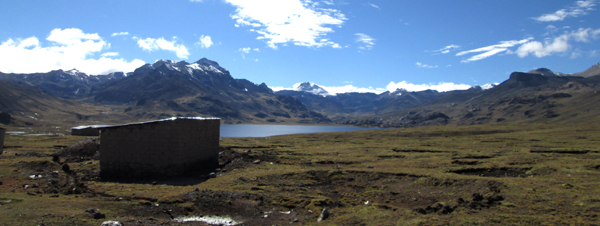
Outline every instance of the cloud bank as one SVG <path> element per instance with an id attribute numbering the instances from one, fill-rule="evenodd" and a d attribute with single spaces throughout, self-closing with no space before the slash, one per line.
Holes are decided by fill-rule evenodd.
<path id="1" fill-rule="evenodd" d="M 341 26 L 346 19 L 345 15 L 336 9 L 324 8 L 320 8 L 320 3 L 307 0 L 224 0 L 228 3 L 236 7 L 236 12 L 230 16 L 236 21 L 235 27 L 241 26 L 250 27 L 250 31 L 258 33 L 257 39 L 266 41 L 267 45 L 271 48 L 276 49 L 280 45 L 290 43 L 300 46 L 314 47 L 318 48 L 327 46 L 335 48 L 341 48 L 341 46 L 325 37 L 329 33 L 334 32 L 331 26 Z M 322 4 L 328 5 L 326 1 Z"/>
<path id="2" fill-rule="evenodd" d="M 113 59 L 108 57 L 117 56 L 118 52 L 112 52 L 102 53 L 99 59 L 93 57 L 111 46 L 96 33 L 85 33 L 81 30 L 76 28 L 59 29 L 58 28 L 51 31 L 46 40 L 49 42 L 45 45 L 36 37 L 31 37 L 23 39 L 14 39 L 10 38 L 0 44 L 0 63 L 0 71 L 7 73 L 29 73 L 46 72 L 59 69 L 68 70 L 75 68 L 88 74 L 105 74 L 118 71 L 130 72 L 143 65 L 143 61 L 136 59 L 130 62 L 123 59 Z"/>
<path id="3" fill-rule="evenodd" d="M 443 92 L 455 90 L 465 90 L 471 88 L 471 85 L 462 84 L 458 84 L 445 82 L 441 82 L 436 84 L 414 84 L 403 81 L 397 83 L 392 81 L 384 88 L 376 88 L 370 87 L 366 88 L 362 87 L 357 87 L 352 85 L 336 86 L 325 86 L 316 84 L 324 89 L 332 95 L 336 95 L 342 93 L 356 92 L 361 93 L 373 93 L 380 94 L 387 91 L 393 92 L 399 89 L 404 89 L 410 92 L 415 92 L 427 90 L 436 90 L 440 92 Z M 280 87 L 270 87 L 273 91 L 288 90 L 293 90 L 298 87 L 302 83 L 295 83 L 292 88 Z"/>

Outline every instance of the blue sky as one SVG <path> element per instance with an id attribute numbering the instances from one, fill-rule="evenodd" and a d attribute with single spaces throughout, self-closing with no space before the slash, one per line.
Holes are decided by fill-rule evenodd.
<path id="1" fill-rule="evenodd" d="M 600 61 L 600 8 L 595 0 L 575 1 L 554 0 L 534 1 L 499 0 L 495 1 L 466 0 L 462 1 L 336 0 L 246 0 L 98 1 L 49 1 L 8 1 L 0 9 L 0 72 L 27 73 L 74 68 L 89 74 L 104 74 L 115 71 L 131 71 L 145 63 L 152 63 L 159 59 L 183 60 L 192 63 L 204 57 L 215 61 L 229 70 L 234 78 L 245 78 L 256 83 L 264 83 L 276 89 L 289 88 L 300 82 L 312 82 L 324 87 L 330 92 L 366 91 L 379 92 L 404 88 L 413 91 L 432 89 L 443 91 L 505 81 L 512 71 L 528 71 L 543 66 L 557 72 L 573 73 L 585 70 Z"/>

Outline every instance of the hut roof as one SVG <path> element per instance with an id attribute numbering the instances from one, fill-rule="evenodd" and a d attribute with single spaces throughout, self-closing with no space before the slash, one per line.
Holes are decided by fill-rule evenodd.
<path id="1" fill-rule="evenodd" d="M 111 128 L 120 127 L 133 125 L 137 125 L 154 123 L 168 121 L 173 121 L 182 119 L 197 120 L 220 120 L 220 118 L 214 117 L 173 117 L 169 118 L 163 119 L 158 120 L 141 122 L 135 123 L 124 124 L 118 125 L 112 125 L 93 127 L 98 129 Z"/>

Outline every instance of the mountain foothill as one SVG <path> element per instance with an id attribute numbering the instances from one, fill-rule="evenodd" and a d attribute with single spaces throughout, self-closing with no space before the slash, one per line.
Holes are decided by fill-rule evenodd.
<path id="1" fill-rule="evenodd" d="M 513 72 L 506 81 L 487 89 L 476 86 L 469 89 L 444 92 L 429 90 L 412 92 L 402 89 L 380 93 L 346 93 L 331 95 L 323 88 L 315 84 L 303 83 L 294 90 L 283 90 L 275 92 L 264 83 L 257 84 L 247 80 L 233 78 L 229 71 L 214 61 L 204 58 L 192 63 L 182 61 L 160 60 L 152 64 L 146 64 L 129 73 L 117 72 L 104 75 L 89 75 L 75 70 L 57 70 L 45 73 L 19 74 L 0 72 L 0 123 L 8 126 L 53 127 L 87 124 L 114 124 L 159 119 L 176 116 L 187 117 L 220 117 L 224 123 L 235 124 L 247 123 L 252 124 L 337 124 L 380 127 L 407 127 L 433 125 L 468 125 L 477 124 L 562 122 L 566 123 L 599 122 L 600 63 L 580 73 L 564 74 L 542 68 L 526 72 Z"/>

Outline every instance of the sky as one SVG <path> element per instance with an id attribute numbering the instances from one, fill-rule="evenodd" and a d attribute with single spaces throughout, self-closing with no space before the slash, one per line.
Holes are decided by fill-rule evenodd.
<path id="1" fill-rule="evenodd" d="M 527 71 L 543 67 L 562 73 L 576 73 L 587 69 L 600 61 L 600 3 L 595 0 L 568 1 L 564 0 L 534 0 L 528 1 L 506 0 L 466 0 L 460 1 L 430 0 L 413 1 L 393 0 L 120 0 L 89 1 L 71 0 L 22 1 L 6 1 L 0 9 L 0 71 L 6 73 L 28 73 L 75 69 L 90 74 L 99 75 L 117 71 L 131 72 L 141 65 L 163 59 L 184 61 L 192 63 L 204 57 L 215 61 L 228 70 L 234 78 L 244 78 L 256 83 L 264 83 L 276 90 L 292 88 L 302 82 L 310 82 L 323 87 L 331 93 L 393 91 L 399 88 L 415 91 L 430 89 L 444 91 L 468 88 L 472 86 L 504 82 L 513 71 Z"/>

